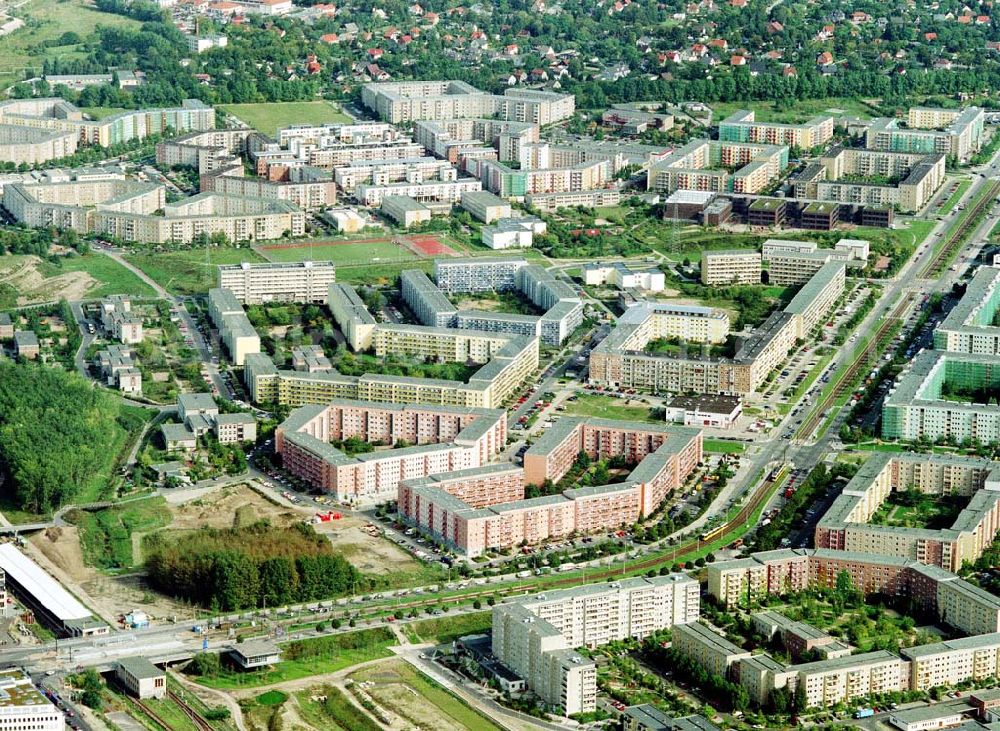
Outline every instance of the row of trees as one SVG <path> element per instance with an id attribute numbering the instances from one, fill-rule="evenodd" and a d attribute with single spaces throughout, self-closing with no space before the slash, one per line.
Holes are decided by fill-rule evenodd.
<path id="1" fill-rule="evenodd" d="M 166 593 L 218 611 L 228 611 L 314 600 L 349 593 L 362 579 L 360 573 L 340 556 L 334 553 L 328 541 L 316 534 L 310 526 L 297 524 L 291 528 L 278 528 L 265 521 L 246 526 L 227 529 L 202 529 L 173 541 L 161 535 L 150 537 L 146 566 L 151 584 Z"/>
<path id="2" fill-rule="evenodd" d="M 0 470 L 7 477 L 3 497 L 18 508 L 38 513 L 47 512 L 73 499 L 94 476 L 109 471 L 109 445 L 119 443 L 123 427 L 120 401 L 106 392 L 93 389 L 89 383 L 78 375 L 35 365 L 25 365 L 0 362 Z"/>

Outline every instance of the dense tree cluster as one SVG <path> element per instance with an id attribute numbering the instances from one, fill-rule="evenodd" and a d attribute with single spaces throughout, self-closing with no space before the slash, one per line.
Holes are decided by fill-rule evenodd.
<path id="1" fill-rule="evenodd" d="M 108 446 L 120 439 L 122 413 L 119 400 L 106 392 L 94 388 L 78 375 L 35 365 L 24 365 L 0 362 L 0 469 L 6 477 L 3 493 L 5 499 L 20 508 L 36 512 L 45 512 L 71 500 L 94 475 L 107 469 L 109 459 Z"/>
<path id="2" fill-rule="evenodd" d="M 362 577 L 346 560 L 334 553 L 329 541 L 315 533 L 310 526 L 299 524 L 291 528 L 278 528 L 266 522 L 259 522 L 248 526 L 225 529 L 202 529 L 173 540 L 157 535 L 150 538 L 146 565 L 151 583 L 165 593 L 220 611 L 230 611 L 244 608 L 281 605 L 330 597 L 350 592 Z"/>

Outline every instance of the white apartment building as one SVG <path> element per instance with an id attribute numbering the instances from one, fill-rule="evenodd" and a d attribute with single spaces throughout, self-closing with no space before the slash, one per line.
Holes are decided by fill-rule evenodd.
<path id="1" fill-rule="evenodd" d="M 716 250 L 702 252 L 700 271 L 701 281 L 705 285 L 754 284 L 761 284 L 762 262 L 761 252 L 751 250 Z"/>
<path id="2" fill-rule="evenodd" d="M 596 710 L 596 669 L 592 661 L 583 658 L 572 649 L 585 646 L 591 648 L 626 638 L 643 639 L 658 630 L 697 621 L 700 613 L 699 583 L 682 573 L 667 576 L 628 579 L 533 595 L 505 602 L 494 607 L 492 649 L 498 660 L 525 680 L 528 686 L 548 705 L 565 715 Z"/>
<path id="3" fill-rule="evenodd" d="M 457 180 L 457 171 L 449 167 L 452 175 L 450 179 L 433 180 L 413 183 L 407 182 L 390 183 L 385 185 L 361 184 L 355 190 L 355 199 L 362 205 L 373 207 L 379 206 L 387 196 L 404 196 L 420 201 L 430 201 L 452 203 L 458 203 L 464 193 L 483 190 L 481 181 L 469 178 Z"/>
<path id="4" fill-rule="evenodd" d="M 305 261 L 282 263 L 244 263 L 231 265 L 219 265 L 218 287 L 230 290 L 241 304 L 259 304 L 273 301 L 318 304 L 327 304 L 330 285 L 336 281 L 335 265 L 330 261 Z"/>

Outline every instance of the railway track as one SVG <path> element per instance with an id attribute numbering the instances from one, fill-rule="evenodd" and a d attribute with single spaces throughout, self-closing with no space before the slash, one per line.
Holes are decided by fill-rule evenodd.
<path id="1" fill-rule="evenodd" d="M 1000 191 L 1000 180 L 990 180 L 985 194 L 981 196 L 972 209 L 967 212 L 958 228 L 950 232 L 948 238 L 933 257 L 920 272 L 918 277 L 922 279 L 932 278 L 940 274 L 951 259 L 964 242 L 966 237 L 973 228 L 979 225 L 978 218 L 981 213 L 994 203 Z"/>
<path id="2" fill-rule="evenodd" d="M 854 386 L 860 373 L 869 366 L 872 357 L 877 355 L 886 335 L 901 318 L 918 294 L 911 292 L 903 297 L 889 316 L 885 317 L 862 351 L 855 359 L 833 389 L 805 420 L 794 436 L 798 439 L 805 438 L 816 430 L 829 410 L 835 405 L 836 401 Z"/>
<path id="3" fill-rule="evenodd" d="M 168 696 L 192 722 L 200 731 L 214 731 L 213 727 L 200 714 L 184 701 L 172 690 L 168 689 Z"/>

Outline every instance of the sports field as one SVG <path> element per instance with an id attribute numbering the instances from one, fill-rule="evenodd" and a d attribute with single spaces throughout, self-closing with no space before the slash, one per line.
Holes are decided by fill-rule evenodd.
<path id="1" fill-rule="evenodd" d="M 279 262 L 293 262 L 310 260 L 319 261 L 332 261 L 339 266 L 370 265 L 411 260 L 417 258 L 412 252 L 387 240 L 352 241 L 334 243 L 324 242 L 312 244 L 300 243 L 289 246 L 278 245 L 262 247 L 257 250 L 268 260 Z"/>
<path id="2" fill-rule="evenodd" d="M 264 134 L 274 135 L 277 129 L 295 124 L 319 124 L 351 121 L 349 117 L 341 112 L 338 106 L 330 102 L 322 101 L 313 101 L 309 102 L 284 102 L 218 105 L 218 109 L 228 112 Z"/>

